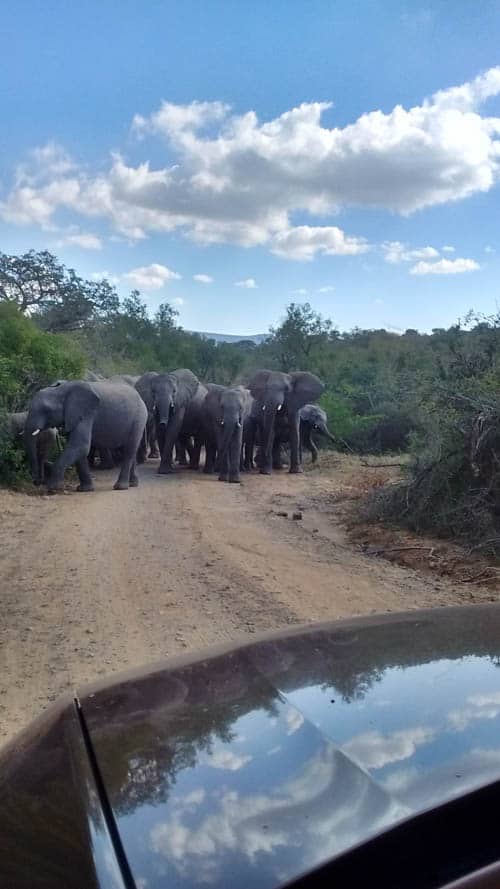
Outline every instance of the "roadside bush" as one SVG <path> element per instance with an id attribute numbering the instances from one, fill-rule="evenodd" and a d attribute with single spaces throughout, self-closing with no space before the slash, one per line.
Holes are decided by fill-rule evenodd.
<path id="1" fill-rule="evenodd" d="M 425 430 L 412 436 L 413 459 L 408 468 L 405 480 L 399 485 L 378 491 L 368 503 L 367 518 L 403 525 L 418 532 L 431 532 L 443 537 L 455 537 L 496 556 L 500 555 L 500 399 L 484 396 L 469 397 L 451 395 L 428 412 Z"/>
<path id="2" fill-rule="evenodd" d="M 5 422 L 7 412 L 27 409 L 33 392 L 59 378 L 77 378 L 82 375 L 85 363 L 83 353 L 62 337 L 40 331 L 30 319 L 22 315 L 14 305 L 0 302 L 0 483 L 11 485 L 28 476 L 26 460 L 22 443 L 13 442 Z"/>
<path id="3" fill-rule="evenodd" d="M 391 403 L 383 403 L 371 412 L 363 415 L 354 412 L 351 399 L 328 391 L 320 398 L 320 404 L 327 413 L 329 426 L 333 434 L 345 442 L 346 447 L 359 454 L 376 453 L 397 453 L 408 450 L 411 433 L 417 429 L 416 421 L 410 414 L 398 405 Z M 342 449 L 342 441 L 338 443 Z"/>

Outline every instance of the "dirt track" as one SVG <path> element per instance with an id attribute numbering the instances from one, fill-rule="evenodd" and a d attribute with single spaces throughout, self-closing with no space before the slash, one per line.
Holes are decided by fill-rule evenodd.
<path id="1" fill-rule="evenodd" d="M 97 473 L 96 494 L 35 497 L 0 491 L 0 596 L 2 611 L 0 630 L 0 743 L 39 713 L 50 699 L 88 680 L 190 649 L 286 625 L 349 615 L 470 601 L 470 589 L 365 555 L 347 539 L 334 502 L 339 489 L 359 483 L 361 467 L 354 459 L 342 458 L 334 469 L 310 471 L 299 477 L 279 472 L 268 478 L 253 474 L 240 486 L 219 483 L 215 478 L 182 471 L 169 478 L 157 476 L 155 461 L 141 468 L 141 487 L 123 493 L 111 490 L 115 473 Z M 302 511 L 303 520 L 293 520 L 293 511 Z"/>

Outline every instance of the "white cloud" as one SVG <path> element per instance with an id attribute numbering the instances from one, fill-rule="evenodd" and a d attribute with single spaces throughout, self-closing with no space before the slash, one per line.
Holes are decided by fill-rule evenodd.
<path id="1" fill-rule="evenodd" d="M 391 264 L 398 264 L 404 262 L 409 262 L 419 260 L 424 260 L 439 257 L 439 253 L 433 246 L 428 246 L 410 249 L 408 246 L 398 241 L 385 242 L 380 246 L 384 255 L 385 261 Z"/>
<path id="2" fill-rule="evenodd" d="M 286 710 L 285 719 L 287 725 L 287 729 L 286 734 L 290 736 L 290 735 L 294 734 L 301 728 L 304 723 L 304 717 L 300 711 L 293 709 Z"/>
<path id="3" fill-rule="evenodd" d="M 381 298 L 377 298 L 374 300 L 374 304 L 377 305 L 384 305 L 384 300 L 380 299 Z"/>
<path id="4" fill-rule="evenodd" d="M 252 756 L 248 755 L 236 754 L 229 749 L 221 748 L 208 756 L 203 760 L 204 764 L 216 769 L 220 769 L 232 771 L 237 771 L 247 764 L 252 761 Z"/>
<path id="5" fill-rule="evenodd" d="M 376 731 L 368 732 L 355 737 L 342 746 L 343 751 L 366 769 L 379 769 L 389 764 L 407 759 L 413 756 L 418 746 L 428 743 L 434 739 L 436 733 L 433 729 L 421 726 L 397 731 L 387 735 L 383 735 Z"/>
<path id="6" fill-rule="evenodd" d="M 449 253 L 454 253 L 455 251 L 455 247 L 450 245 L 445 245 L 441 247 L 442 252 Z"/>
<path id="7" fill-rule="evenodd" d="M 214 279 L 210 276 L 205 274 L 196 274 L 193 276 L 193 280 L 199 283 L 205 284 L 209 284 L 213 283 Z"/>
<path id="8" fill-rule="evenodd" d="M 475 260 L 464 258 L 459 258 L 452 260 L 444 259 L 434 262 L 420 261 L 410 269 L 410 274 L 415 275 L 422 275 L 437 274 L 441 275 L 454 274 L 460 274 L 481 269 L 480 266 Z"/>
<path id="9" fill-rule="evenodd" d="M 181 307 L 185 304 L 185 300 L 181 297 L 177 297 L 172 300 L 174 306 Z"/>
<path id="10" fill-rule="evenodd" d="M 494 253 L 497 251 L 490 245 L 486 245 L 484 249 L 484 252 L 490 254 Z"/>
<path id="11" fill-rule="evenodd" d="M 327 285 L 318 289 L 318 293 L 319 293 L 323 294 L 333 292 L 335 291 L 335 287 L 332 285 Z"/>
<path id="12" fill-rule="evenodd" d="M 335 226 L 329 226 L 313 227 L 304 225 L 282 231 L 275 234 L 271 240 L 271 252 L 281 257 L 296 260 L 312 260 L 316 254 L 343 255 L 351 255 L 365 252 L 370 248 L 364 239 L 346 236 L 342 230 Z"/>
<path id="13" fill-rule="evenodd" d="M 119 154 L 113 156 L 107 170 L 94 174 L 74 164 L 61 148 L 52 144 L 36 150 L 24 165 L 19 167 L 12 187 L 0 205 L 0 214 L 7 222 L 51 227 L 56 212 L 70 210 L 86 218 L 106 218 L 117 234 L 136 241 L 152 232 L 180 231 L 200 243 L 235 243 L 245 246 L 264 245 L 285 258 L 309 259 L 318 254 L 358 253 L 367 248 L 360 238 L 347 235 L 335 227 L 293 226 L 295 213 L 325 218 L 348 206 L 378 207 L 404 214 L 426 207 L 436 206 L 490 190 L 500 177 L 500 118 L 481 113 L 483 102 L 500 93 L 500 66 L 458 87 L 444 89 L 408 110 L 399 105 L 387 114 L 378 109 L 364 114 L 348 126 L 327 128 L 321 118 L 330 103 L 310 102 L 291 109 L 271 120 L 261 122 L 254 111 L 234 115 L 223 102 L 194 102 L 183 106 L 165 102 L 149 116 L 136 115 L 132 124 L 137 135 L 159 135 L 165 142 L 170 164 L 153 170 L 147 159 L 130 166 Z"/>
<path id="14" fill-rule="evenodd" d="M 120 281 L 120 276 L 113 274 L 106 270 L 95 272 L 91 274 L 92 280 L 99 281 L 105 279 L 111 284 L 116 286 Z"/>
<path id="15" fill-rule="evenodd" d="M 494 692 L 490 693 L 480 694 L 468 696 L 466 704 L 463 708 L 451 711 L 448 715 L 448 721 L 451 727 L 459 731 L 463 730 L 472 722 L 476 720 L 489 719 L 487 720 L 496 719 L 500 713 L 500 692 Z"/>
<path id="16" fill-rule="evenodd" d="M 293 295 L 297 295 L 304 296 L 308 294 L 308 290 L 304 288 L 301 288 L 291 291 L 292 296 Z"/>
<path id="17" fill-rule="evenodd" d="M 235 281 L 235 286 L 247 289 L 256 289 L 257 285 L 255 279 L 251 278 L 249 278 L 236 282 Z"/>
<path id="18" fill-rule="evenodd" d="M 77 233 L 67 235 L 56 243 L 56 247 L 63 247 L 67 245 L 80 247 L 84 249 L 95 249 L 99 250 L 102 249 L 102 239 L 96 235 L 91 233 Z"/>
<path id="19" fill-rule="evenodd" d="M 167 267 L 157 263 L 150 264 L 152 265 L 135 268 L 123 275 L 123 278 L 130 282 L 136 287 L 143 290 L 156 290 L 161 288 L 171 280 L 179 280 L 181 276 Z"/>

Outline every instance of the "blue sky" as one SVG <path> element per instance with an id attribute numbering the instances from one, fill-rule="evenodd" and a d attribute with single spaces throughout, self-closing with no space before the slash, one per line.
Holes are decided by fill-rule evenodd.
<path id="1" fill-rule="evenodd" d="M 354 326 L 428 329 L 451 324 L 470 308 L 494 313 L 500 293 L 499 171 L 500 161 L 500 9 L 498 2 L 432 2 L 289 0 L 147 2 L 20 2 L 3 9 L 0 103 L 3 124 L 0 145 L 0 249 L 12 253 L 48 248 L 84 276 L 108 274 L 123 295 L 137 285 L 153 310 L 163 300 L 177 305 L 185 328 L 242 334 L 262 332 L 279 319 L 287 302 L 307 300 L 343 330 Z"/>

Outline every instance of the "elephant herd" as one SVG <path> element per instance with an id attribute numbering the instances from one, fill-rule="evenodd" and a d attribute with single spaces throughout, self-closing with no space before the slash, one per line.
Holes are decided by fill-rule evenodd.
<path id="1" fill-rule="evenodd" d="M 311 436 L 314 429 L 334 441 L 327 427 L 325 411 L 313 404 L 325 389 L 318 377 L 308 372 L 285 373 L 265 370 L 256 372 L 246 386 L 226 387 L 201 381 L 188 369 L 179 369 L 166 373 L 148 372 L 139 377 L 120 374 L 104 380 L 89 372 L 84 380 L 57 382 L 34 395 L 27 414 L 10 415 L 11 428 L 23 436 L 35 484 L 45 483 L 51 492 L 63 488 L 65 469 L 74 464 L 79 478 L 78 491 L 93 491 L 91 470 L 98 458 L 100 467 L 117 466 L 120 472 L 113 488 L 123 490 L 138 484 L 136 465 L 152 457 L 160 457 L 158 473 L 173 473 L 175 462 L 199 470 L 202 447 L 205 452 L 204 473 L 217 472 L 220 481 L 239 482 L 241 470 L 251 471 L 256 465 L 263 475 L 282 468 L 282 449 L 287 444 L 290 450 L 290 473 L 301 472 L 302 449 L 310 450 L 313 462 L 317 457 L 317 448 Z M 54 463 L 45 458 L 58 430 L 64 432 L 65 440 Z"/>

